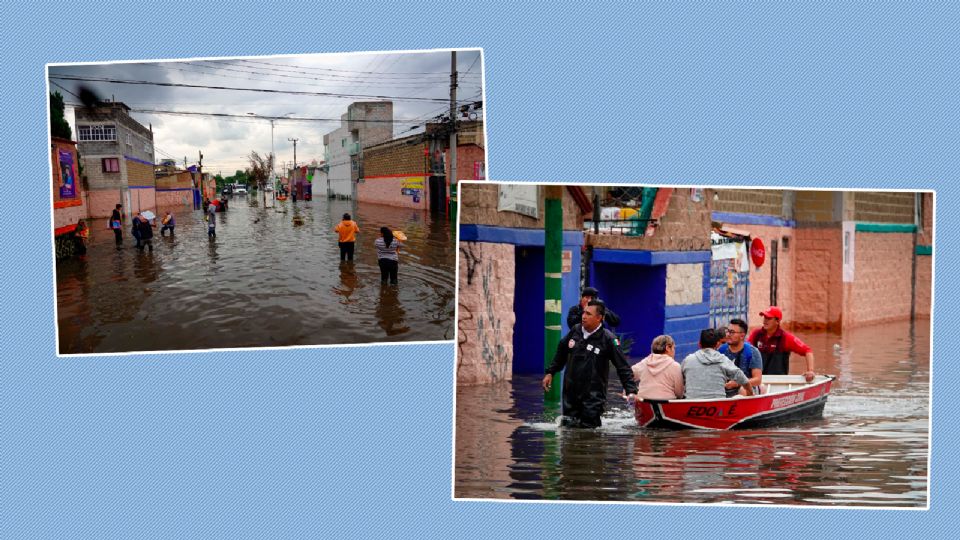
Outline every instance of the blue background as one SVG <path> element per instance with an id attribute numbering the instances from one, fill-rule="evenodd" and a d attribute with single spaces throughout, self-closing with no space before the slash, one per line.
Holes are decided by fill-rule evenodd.
<path id="1" fill-rule="evenodd" d="M 497 179 L 937 189 L 936 315 L 957 312 L 956 231 L 960 75 L 958 68 L 959 4 L 720 4 L 560 5 L 460 4 L 264 3 L 236 1 L 221 5 L 199 2 L 116 4 L 56 3 L 0 6 L 3 65 L 0 147 L 2 357 L 0 370 L 0 538 L 497 537 L 712 537 L 736 535 L 820 538 L 845 533 L 863 537 L 943 537 L 956 528 L 958 468 L 951 463 L 958 442 L 957 321 L 949 316 L 935 321 L 931 507 L 929 512 L 461 502 L 451 501 L 453 344 L 70 358 L 55 357 L 45 62 L 57 62 L 482 46 L 485 50 L 489 177 Z"/>

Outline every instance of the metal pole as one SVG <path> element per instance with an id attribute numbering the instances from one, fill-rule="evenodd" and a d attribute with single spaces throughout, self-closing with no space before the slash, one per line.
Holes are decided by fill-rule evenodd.
<path id="1" fill-rule="evenodd" d="M 294 157 L 293 162 L 293 167 L 290 179 L 289 178 L 290 190 L 290 194 L 291 200 L 295 200 L 294 191 L 294 180 L 296 173 L 296 147 L 298 138 L 288 138 L 288 140 L 293 142 Z"/>
<path id="2" fill-rule="evenodd" d="M 921 200 L 922 194 L 916 193 L 914 199 L 914 228 L 912 236 L 911 271 L 911 301 L 910 320 L 915 322 L 916 316 L 916 296 L 917 256 L 918 232 L 922 228 L 921 209 L 922 205 Z"/>
<path id="3" fill-rule="evenodd" d="M 551 364 L 559 342 L 561 338 L 562 292 L 562 237 L 563 233 L 562 186 L 545 186 L 546 193 L 545 202 L 545 306 L 544 327 L 545 331 L 544 346 L 544 370 Z M 556 403 L 561 397 L 561 383 L 555 380 L 550 390 L 544 397 L 545 403 Z"/>
<path id="4" fill-rule="evenodd" d="M 456 221 L 457 177 L 457 141 L 456 118 L 456 98 L 457 80 L 456 51 L 451 51 L 450 99 L 450 140 L 449 189 L 450 207 L 448 213 L 451 217 L 452 221 Z"/>
<path id="5" fill-rule="evenodd" d="M 199 156 L 198 165 L 198 184 L 200 188 L 200 207 L 201 211 L 203 210 L 202 206 L 202 202 L 205 197 L 203 181 L 202 162 L 203 156 L 202 151 L 198 151 Z"/>

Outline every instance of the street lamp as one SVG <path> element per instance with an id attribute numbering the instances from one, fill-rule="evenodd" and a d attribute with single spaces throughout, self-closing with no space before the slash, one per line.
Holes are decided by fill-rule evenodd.
<path id="1" fill-rule="evenodd" d="M 271 174 L 275 179 L 275 167 L 274 160 L 275 162 L 274 139 L 274 122 L 280 118 L 285 117 L 292 114 L 296 114 L 293 112 L 289 112 L 283 114 L 278 117 L 268 117 L 271 125 Z M 261 117 L 255 113 L 249 112 L 245 114 L 257 117 Z"/>

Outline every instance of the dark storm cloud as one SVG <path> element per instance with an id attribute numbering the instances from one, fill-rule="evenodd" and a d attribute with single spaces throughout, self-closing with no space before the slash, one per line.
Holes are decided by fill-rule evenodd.
<path id="1" fill-rule="evenodd" d="M 57 76 L 73 76 L 188 85 L 232 87 L 255 90 L 270 89 L 357 96 L 433 98 L 437 101 L 420 101 L 393 99 L 396 136 L 411 134 L 410 127 L 448 111 L 450 51 L 424 53 L 381 53 L 302 55 L 286 57 L 250 57 L 204 60 L 49 66 L 52 91 L 60 91 L 68 103 L 80 103 L 75 95 L 83 83 L 104 99 L 116 99 L 135 109 L 186 111 L 238 115 L 243 117 L 219 118 L 204 116 L 180 116 L 139 112 L 131 113 L 139 122 L 153 127 L 157 160 L 168 158 L 195 160 L 199 150 L 203 150 L 205 165 L 218 166 L 226 173 L 245 166 L 250 150 L 270 153 L 271 122 L 248 115 L 326 118 L 331 121 L 275 120 L 273 137 L 278 161 L 293 159 L 290 137 L 298 137 L 298 162 L 323 158 L 322 136 L 338 128 L 350 102 L 378 99 L 358 97 L 322 95 L 300 95 L 246 91 L 61 80 Z M 479 50 L 462 50 L 458 52 L 458 70 L 461 74 L 457 100 L 472 99 L 481 100 L 481 63 Z"/>

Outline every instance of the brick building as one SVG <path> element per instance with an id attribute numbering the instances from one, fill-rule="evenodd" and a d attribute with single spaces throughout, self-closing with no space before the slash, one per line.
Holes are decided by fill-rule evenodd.
<path id="1" fill-rule="evenodd" d="M 341 126 L 332 132 L 325 134 L 323 140 L 329 196 L 341 198 L 357 198 L 355 187 L 363 174 L 363 153 L 366 148 L 390 140 L 393 136 L 393 103 L 388 101 L 352 103 L 341 117 Z"/>
<path id="2" fill-rule="evenodd" d="M 83 160 L 83 177 L 87 187 L 87 206 L 90 217 L 109 217 L 116 204 L 123 204 L 126 213 L 157 208 L 154 168 L 153 131 L 137 122 L 129 115 L 130 108 L 120 101 L 102 102 L 94 107 L 82 107 L 75 109 L 75 121 L 77 133 L 78 148 Z"/>
<path id="3" fill-rule="evenodd" d="M 80 178 L 76 145 L 74 141 L 53 137 L 51 141 L 51 158 L 54 232 L 55 252 L 58 259 L 73 255 L 73 233 L 79 221 L 87 218 L 87 208 Z"/>
<path id="4" fill-rule="evenodd" d="M 709 270 L 710 196 L 694 200 L 686 196 L 690 190 L 661 189 L 657 192 L 659 225 L 653 236 L 630 237 L 620 234 L 587 232 L 583 222 L 593 216 L 594 191 L 601 186 L 565 186 L 563 190 L 563 243 L 562 290 L 563 332 L 569 331 L 565 318 L 567 310 L 578 302 L 581 286 L 595 286 L 608 305 L 624 319 L 617 332 L 632 341 L 632 356 L 645 355 L 654 336 L 668 332 L 678 340 L 678 355 L 693 351 L 700 330 L 708 325 L 709 301 L 706 279 Z M 460 216 L 457 384 L 477 384 L 510 379 L 514 373 L 542 373 L 544 354 L 544 188 L 535 184 L 506 186 L 493 183 L 460 183 Z M 519 206 L 508 203 L 518 192 L 528 201 Z"/>
<path id="5" fill-rule="evenodd" d="M 648 354 L 650 341 L 661 332 L 676 339 L 678 359 L 695 350 L 700 330 L 725 323 L 733 315 L 747 319 L 751 328 L 761 325 L 759 311 L 774 303 L 784 310 L 786 327 L 839 329 L 891 320 L 930 316 L 932 295 L 933 193 L 851 192 L 678 188 L 637 188 L 632 196 L 623 186 L 565 186 L 562 205 L 564 213 L 562 299 L 563 313 L 577 302 L 581 286 L 592 285 L 623 321 L 615 332 L 632 341 L 627 355 L 637 357 Z M 533 184 L 515 189 L 527 190 L 526 214 L 501 204 L 512 197 L 499 183 L 461 183 L 460 217 L 457 384 L 476 384 L 508 379 L 515 373 L 542 373 L 544 296 L 543 187 Z M 765 262 L 759 267 L 749 263 L 746 249 L 732 249 L 723 242 L 745 240 L 759 239 L 766 247 Z M 739 300 L 732 314 L 729 299 Z"/>
<path id="6" fill-rule="evenodd" d="M 425 133 L 392 140 L 364 149 L 363 162 L 363 175 L 357 186 L 357 200 L 381 204 L 426 210 L 445 211 L 448 206 L 450 189 L 449 178 L 449 132 L 443 130 L 445 124 L 427 124 Z M 457 180 L 476 180 L 485 178 L 485 158 L 483 126 L 482 122 L 466 122 L 459 129 L 457 135 Z"/>
<path id="7" fill-rule="evenodd" d="M 191 207 L 194 202 L 195 173 L 187 170 L 178 169 L 172 160 L 165 160 L 155 167 L 156 202 L 158 208 L 181 206 Z"/>
<path id="8" fill-rule="evenodd" d="M 748 232 L 752 238 L 760 238 L 766 248 L 769 262 L 758 268 L 751 266 L 749 276 L 750 297 L 749 324 L 754 327 L 762 323 L 758 311 L 773 302 L 783 309 L 787 326 L 818 329 L 827 328 L 838 330 L 855 326 L 930 314 L 932 288 L 933 194 L 905 192 L 745 190 L 718 190 L 713 221 Z"/>

